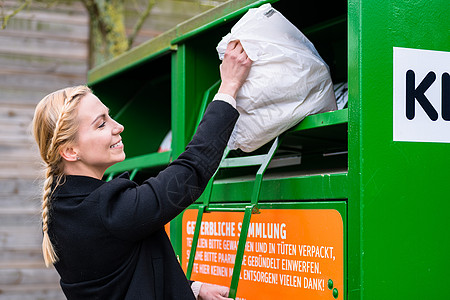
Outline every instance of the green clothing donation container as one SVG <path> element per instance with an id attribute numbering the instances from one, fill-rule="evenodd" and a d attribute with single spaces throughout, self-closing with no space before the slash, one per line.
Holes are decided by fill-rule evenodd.
<path id="1" fill-rule="evenodd" d="M 136 183 L 157 174 L 181 153 L 192 137 L 206 107 L 217 91 L 220 81 L 217 44 L 249 9 L 269 3 L 307 36 L 329 66 L 333 82 L 337 86 L 348 82 L 348 108 L 310 116 L 274 140 L 252 153 L 226 150 L 221 165 L 201 197 L 167 226 L 175 251 L 189 279 L 230 286 L 230 298 L 242 299 L 446 299 L 450 293 L 444 284 L 450 280 L 449 203 L 447 190 L 450 145 L 450 7 L 447 0 L 419 1 L 382 0 L 376 1 L 272 1 L 236 0 L 230 1 L 185 22 L 107 63 L 89 71 L 88 83 L 95 93 L 110 109 L 112 116 L 125 126 L 123 138 L 128 159 L 107 169 L 105 181 L 127 170 Z M 165 137 L 171 137 L 170 147 L 159 147 Z"/>

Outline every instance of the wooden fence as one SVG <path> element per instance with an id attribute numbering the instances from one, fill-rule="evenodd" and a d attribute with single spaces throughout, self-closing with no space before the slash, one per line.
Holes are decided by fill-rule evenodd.
<path id="1" fill-rule="evenodd" d="M 40 196 L 42 180 L 39 156 L 31 134 L 30 126 L 36 103 L 50 92 L 63 87 L 85 83 L 88 67 L 89 19 L 84 7 L 77 1 L 69 5 L 60 3 L 52 7 L 34 4 L 11 19 L 6 30 L 0 30 L 0 300 L 9 300 L 66 299 L 59 288 L 59 277 L 53 268 L 45 268 L 40 250 L 42 237 L 40 222 Z M 190 0 L 192 1 L 158 0 L 134 45 L 147 40 L 186 19 L 224 1 Z M 128 2 L 127 27 L 132 28 L 136 14 L 135 9 L 141 0 Z M 19 5 L 20 1 L 5 0 L 3 9 L 7 11 Z"/>

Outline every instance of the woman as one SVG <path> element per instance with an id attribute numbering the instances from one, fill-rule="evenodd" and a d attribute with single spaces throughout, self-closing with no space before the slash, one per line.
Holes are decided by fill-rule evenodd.
<path id="1" fill-rule="evenodd" d="M 222 82 L 217 95 L 209 106 L 195 135 L 182 154 L 155 178 L 149 178 L 140 186 L 129 180 L 126 173 L 106 183 L 101 180 L 107 168 L 125 159 L 124 147 L 120 134 L 125 128 L 109 117 L 107 107 L 85 86 L 64 89 L 48 95 L 38 104 L 33 121 L 33 130 L 42 158 L 46 165 L 46 177 L 42 202 L 43 252 L 46 265 L 53 264 L 61 277 L 60 283 L 67 299 L 195 299 L 193 291 L 199 292 L 198 299 L 227 299 L 228 289 L 220 286 L 193 283 L 192 289 L 183 272 L 163 227 L 167 223 L 198 198 L 217 167 L 235 123 L 239 115 L 235 108 L 235 96 L 248 75 L 251 63 L 239 42 L 230 42 L 220 69 Z"/>

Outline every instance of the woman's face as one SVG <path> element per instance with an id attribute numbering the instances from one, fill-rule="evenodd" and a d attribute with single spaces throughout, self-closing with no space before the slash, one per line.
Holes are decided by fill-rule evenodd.
<path id="1" fill-rule="evenodd" d="M 124 148 L 120 134 L 124 130 L 123 126 L 112 119 L 109 115 L 109 109 L 94 95 L 90 93 L 81 99 L 78 108 L 78 112 L 79 128 L 77 136 L 76 144 L 73 148 L 76 152 L 79 159 L 77 162 L 85 175 L 101 178 L 108 167 L 125 159 Z"/>

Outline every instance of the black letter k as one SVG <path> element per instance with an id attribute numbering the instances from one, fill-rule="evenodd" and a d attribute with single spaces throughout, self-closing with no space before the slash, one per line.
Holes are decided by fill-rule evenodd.
<path id="1" fill-rule="evenodd" d="M 435 80 L 436 76 L 434 72 L 429 72 L 419 85 L 415 89 L 415 74 L 413 70 L 408 70 L 406 73 L 406 117 L 411 121 L 415 116 L 415 98 L 422 107 L 430 119 L 434 121 L 438 120 L 438 113 L 432 105 L 424 94 L 431 85 Z"/>

